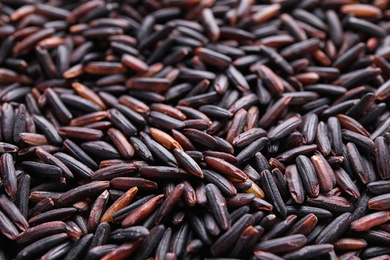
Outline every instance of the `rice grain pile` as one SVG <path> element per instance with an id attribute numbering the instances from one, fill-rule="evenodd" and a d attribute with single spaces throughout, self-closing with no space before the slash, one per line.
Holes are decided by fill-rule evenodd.
<path id="1" fill-rule="evenodd" d="M 31 0 L 1 0 L 0 6 L 0 259 L 229 259 L 390 259 L 390 62 L 390 3 L 386 0 L 240 0 L 125 0 L 121 1 Z"/>

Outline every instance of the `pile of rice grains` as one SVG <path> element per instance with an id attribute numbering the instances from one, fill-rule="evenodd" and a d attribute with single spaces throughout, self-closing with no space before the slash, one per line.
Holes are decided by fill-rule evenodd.
<path id="1" fill-rule="evenodd" d="M 390 259 L 390 108 L 390 3 L 386 0 L 295 0 L 178 0 L 68 1 L 2 0 L 0 7 L 0 97 L 1 101 L 0 162 L 0 259 L 241 259 Z"/>

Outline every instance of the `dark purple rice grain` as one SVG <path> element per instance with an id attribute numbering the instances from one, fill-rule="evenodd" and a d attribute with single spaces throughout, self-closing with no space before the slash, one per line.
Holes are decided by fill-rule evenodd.
<path id="1" fill-rule="evenodd" d="M 211 253 L 215 256 L 221 255 L 224 252 L 229 250 L 230 248 L 229 247 L 233 245 L 243 230 L 254 223 L 254 218 L 251 214 L 246 214 L 238 220 L 232 227 L 232 228 L 227 231 L 216 241 L 214 243 L 211 248 Z"/>
<path id="2" fill-rule="evenodd" d="M 282 81 L 281 80 L 277 75 L 273 73 L 271 69 L 264 65 L 261 65 L 255 68 L 255 69 L 262 81 L 262 82 L 267 89 L 274 95 L 279 96 L 284 92 L 284 86 Z"/>
<path id="3" fill-rule="evenodd" d="M 297 169 L 296 165 L 288 165 L 285 172 L 285 177 L 288 185 L 289 191 L 292 197 L 296 203 L 301 204 L 304 202 L 304 190 L 302 182 Z"/>
<path id="4" fill-rule="evenodd" d="M 300 126 L 302 122 L 301 118 L 297 117 L 291 117 L 280 124 L 273 129 L 269 131 L 268 136 L 268 138 L 272 141 L 274 141 L 282 138 L 286 136 L 296 128 Z"/>
<path id="5" fill-rule="evenodd" d="M 76 209 L 72 207 L 68 207 L 68 208 L 55 209 L 41 213 L 36 216 L 29 219 L 29 224 L 32 225 L 42 224 L 49 221 L 55 221 L 65 219 L 71 216 L 76 213 Z"/>
<path id="6" fill-rule="evenodd" d="M 21 212 L 24 217 L 27 218 L 28 210 L 29 199 L 30 187 L 31 178 L 29 174 L 24 174 L 23 176 L 19 178 L 17 190 L 18 191 L 15 197 L 15 204 Z"/>
<path id="7" fill-rule="evenodd" d="M 29 210 L 27 215 L 28 217 L 32 217 L 37 215 L 40 213 L 45 212 L 49 210 L 55 209 L 54 205 L 56 204 L 61 193 L 51 192 L 43 192 L 31 191 L 31 196 L 28 198 L 35 203 L 37 204 Z"/>
<path id="8" fill-rule="evenodd" d="M 11 143 L 13 142 L 14 120 L 14 110 L 11 104 L 7 103 L 4 103 L 2 106 L 2 131 L 4 138 L 6 142 Z"/>
<path id="9" fill-rule="evenodd" d="M 372 93 L 368 93 L 362 97 L 360 101 L 349 109 L 346 113 L 347 116 L 358 119 L 366 112 L 375 101 L 375 95 Z"/>
<path id="10" fill-rule="evenodd" d="M 165 231 L 165 227 L 162 225 L 158 225 L 151 229 L 149 235 L 145 238 L 145 242 L 141 247 L 137 254 L 136 255 L 136 259 L 137 259 L 141 260 L 146 259 L 153 253 L 155 249 L 158 245 L 162 238 Z"/>
<path id="11" fill-rule="evenodd" d="M 148 147 L 139 139 L 135 137 L 130 137 L 130 142 L 134 148 L 136 153 L 142 158 L 148 162 L 152 162 L 154 161 L 153 156 Z"/>
<path id="12" fill-rule="evenodd" d="M 150 150 L 153 154 L 154 156 L 167 165 L 175 167 L 177 167 L 178 163 L 176 159 L 172 153 L 166 149 L 166 148 L 150 138 L 150 136 L 144 132 L 141 132 L 141 136 L 142 140 Z"/>
<path id="13" fill-rule="evenodd" d="M 205 159 L 206 163 L 212 168 L 228 176 L 236 179 L 240 181 L 244 181 L 248 178 L 242 170 L 241 170 L 237 167 L 225 161 L 225 160 L 213 157 L 207 156 Z"/>
<path id="14" fill-rule="evenodd" d="M 41 116 L 35 115 L 33 115 L 34 122 L 38 129 L 39 130 L 47 137 L 52 144 L 57 145 L 61 143 L 62 143 L 62 139 L 55 128 L 54 127 L 48 120 Z"/>
<path id="15" fill-rule="evenodd" d="M 338 114 L 344 113 L 350 108 L 356 104 L 358 103 L 358 99 L 351 99 L 353 100 L 348 100 L 337 104 L 327 108 L 320 114 L 325 117 L 332 117 L 337 115 Z"/>
<path id="16" fill-rule="evenodd" d="M 89 234 L 87 235 L 86 235 L 75 243 L 74 243 L 72 247 L 64 258 L 64 259 L 68 260 L 78 258 L 83 257 L 86 253 L 90 244 L 91 244 L 93 238 L 93 234 Z"/>
<path id="17" fill-rule="evenodd" d="M 124 177 L 133 176 L 135 171 L 136 171 L 136 167 L 134 165 L 125 163 L 118 163 L 120 164 L 115 164 L 102 168 L 99 169 L 94 172 L 92 172 L 91 177 L 94 180 L 110 180 L 117 177 Z"/>
<path id="18" fill-rule="evenodd" d="M 170 178 L 179 179 L 183 179 L 191 177 L 193 175 L 184 170 L 175 167 L 159 166 L 144 166 L 139 169 L 140 175 L 147 178 L 156 179 L 164 179 L 169 180 Z"/>
<path id="19" fill-rule="evenodd" d="M 248 109 L 252 106 L 255 105 L 258 101 L 258 99 L 255 94 L 251 93 L 246 95 L 234 101 L 234 103 L 229 106 L 229 112 L 235 114 L 238 110 L 243 109 L 247 110 Z"/>
<path id="20" fill-rule="evenodd" d="M 387 210 L 389 208 L 388 201 L 388 195 L 380 195 L 372 198 L 368 201 L 368 207 L 371 209 L 383 210 Z"/>
<path id="21" fill-rule="evenodd" d="M 376 181 L 368 184 L 367 187 L 367 188 L 369 192 L 375 195 L 378 195 L 388 193 L 388 192 L 390 189 L 390 181 L 386 180 L 382 181 Z"/>
<path id="22" fill-rule="evenodd" d="M 131 226 L 133 227 L 125 228 L 121 228 L 111 232 L 110 235 L 109 241 L 114 243 L 122 241 L 123 242 L 130 241 L 145 237 L 149 234 L 149 230 L 146 228 L 142 226 Z"/>
<path id="23" fill-rule="evenodd" d="M 199 107 L 199 106 L 211 103 L 213 103 L 219 99 L 217 92 L 210 92 L 202 94 L 201 94 L 189 97 L 179 100 L 178 105 L 180 106 Z"/>
<path id="24" fill-rule="evenodd" d="M 316 225 L 318 221 L 317 217 L 312 213 L 302 218 L 294 224 L 288 232 L 287 235 L 302 234 L 306 236 L 307 236 L 311 233 L 313 229 Z"/>
<path id="25" fill-rule="evenodd" d="M 135 186 L 143 190 L 156 190 L 157 188 L 157 183 L 144 179 L 140 178 L 126 177 L 114 177 L 110 182 L 110 186 L 111 186 L 116 189 L 127 190 Z"/>
<path id="26" fill-rule="evenodd" d="M 370 139 L 374 140 L 375 139 L 378 137 L 379 137 L 384 134 L 386 130 L 390 127 L 390 120 L 387 119 L 370 135 Z M 367 114 L 371 115 L 372 113 L 367 112 L 366 114 Z M 378 110 L 374 110 L 374 112 L 378 112 Z"/>
<path id="27" fill-rule="evenodd" d="M 69 251 L 72 247 L 72 243 L 68 241 L 69 242 L 66 242 L 54 247 L 47 252 L 47 253 L 42 256 L 42 260 L 43 259 L 60 258 L 65 256 Z"/>
<path id="28" fill-rule="evenodd" d="M 254 253 L 254 254 L 251 259 L 258 260 L 262 259 L 277 260 L 282 260 L 283 258 L 278 256 L 278 255 L 268 252 L 259 250 L 255 250 Z"/>
<path id="29" fill-rule="evenodd" d="M 165 231 L 156 249 L 155 258 L 158 259 L 165 259 L 165 254 L 169 251 L 169 247 L 171 243 L 173 233 L 172 228 L 168 227 Z"/>
<path id="30" fill-rule="evenodd" d="M 63 103 L 71 108 L 76 109 L 87 112 L 95 112 L 100 111 L 102 110 L 100 106 L 93 102 L 79 96 L 72 94 L 64 93 L 60 95 L 60 98 Z"/>
<path id="31" fill-rule="evenodd" d="M 249 164 L 247 164 L 244 169 L 245 170 L 243 170 L 246 175 L 248 175 L 248 178 L 253 181 L 255 182 L 259 180 L 260 178 L 260 174 Z"/>
<path id="32" fill-rule="evenodd" d="M 316 257 L 327 254 L 333 250 L 333 245 L 331 244 L 322 244 L 318 245 L 312 245 L 306 246 L 300 249 L 290 253 L 286 254 L 282 257 L 289 260 L 296 259 L 309 259 L 313 257 Z"/>
<path id="33" fill-rule="evenodd" d="M 342 136 L 345 140 L 353 143 L 360 148 L 365 150 L 370 153 L 374 153 L 375 149 L 375 143 L 369 138 L 363 135 L 353 132 L 349 130 L 344 129 L 343 131 L 342 129 Z"/>
<path id="34" fill-rule="evenodd" d="M 288 96 L 281 97 L 278 101 L 274 103 L 274 105 L 270 107 L 264 115 L 263 115 L 258 124 L 260 128 L 266 129 L 270 127 L 279 117 L 281 113 L 285 110 L 292 99 L 292 97 L 287 95 Z"/>
<path id="35" fill-rule="evenodd" d="M 389 240 L 389 233 L 385 231 L 379 230 L 369 230 L 367 231 L 358 233 L 357 236 L 364 239 L 369 243 L 374 243 L 379 246 L 385 246 L 386 244 Z"/>
<path id="36" fill-rule="evenodd" d="M 235 114 L 231 122 L 231 124 L 227 132 L 226 141 L 229 141 L 227 142 L 232 143 L 234 139 L 235 138 L 240 134 L 243 132 L 247 118 L 247 111 L 244 109 L 239 109 Z"/>
<path id="37" fill-rule="evenodd" d="M 81 186 L 64 193 L 59 197 L 58 202 L 61 205 L 69 205 L 77 201 L 82 198 L 92 197 L 101 192 L 105 189 L 109 187 L 109 183 L 106 181 L 96 181 Z"/>
<path id="38" fill-rule="evenodd" d="M 296 160 L 298 171 L 302 180 L 302 182 L 307 192 L 309 197 L 317 197 L 319 193 L 319 183 L 315 169 L 313 165 L 309 159 L 305 156 L 303 155 L 299 155 Z"/>
<path id="39" fill-rule="evenodd" d="M 98 167 L 97 163 L 83 150 L 74 142 L 68 139 L 66 139 L 63 143 L 64 146 L 67 152 L 69 153 L 81 162 L 92 169 L 97 169 Z"/>
<path id="40" fill-rule="evenodd" d="M 348 89 L 350 89 L 354 87 L 356 87 L 361 84 L 369 81 L 373 79 L 380 73 L 380 69 L 378 68 L 374 68 L 368 67 L 366 68 L 354 71 L 355 74 L 356 72 L 356 75 L 351 76 L 351 78 L 346 79 L 342 84 L 342 86 Z"/>
<path id="41" fill-rule="evenodd" d="M 181 257 L 185 250 L 185 248 L 190 229 L 190 226 L 188 222 L 183 222 L 177 231 L 174 235 L 172 240 L 172 244 L 173 258 L 174 259 L 177 257 Z M 168 257 L 168 252 L 166 257 Z"/>
<path id="42" fill-rule="evenodd" d="M 250 206 L 250 208 L 255 210 L 259 210 L 258 212 L 264 213 L 262 212 L 264 211 L 272 211 L 273 209 L 273 205 L 264 200 L 259 198 L 260 197 L 256 197 L 251 201 Z"/>
<path id="43" fill-rule="evenodd" d="M 114 146 L 106 142 L 102 141 L 90 141 L 88 142 L 84 142 L 81 146 L 81 147 L 85 152 L 100 158 L 105 159 L 117 159 L 121 158 L 120 154 L 119 153 L 115 148 Z"/>
<path id="44" fill-rule="evenodd" d="M 259 239 L 259 242 L 267 241 L 268 240 L 278 237 L 288 230 L 295 222 L 297 218 L 297 216 L 295 215 L 290 215 L 286 217 L 286 219 L 276 224 L 270 229 L 269 229 L 267 233 Z"/>
<path id="45" fill-rule="evenodd" d="M 162 194 L 155 196 L 146 201 L 146 202 L 138 207 L 131 205 L 129 205 L 136 209 L 133 209 L 130 213 L 126 215 L 122 222 L 122 227 L 128 227 L 133 225 L 145 219 L 146 219 L 143 225 L 144 226 L 148 228 L 152 225 L 154 225 L 149 222 L 154 222 L 158 213 L 159 212 L 154 210 L 159 207 L 159 205 L 164 197 L 164 196 L 165 195 Z"/>
<path id="46" fill-rule="evenodd" d="M 8 58 L 4 61 L 4 65 L 6 65 L 8 67 L 18 70 L 22 69 L 26 69 L 27 68 L 27 64 L 24 60 L 15 58 Z M 27 92 L 29 92 L 28 90 Z"/>
<path id="47" fill-rule="evenodd" d="M 90 249 L 89 250 L 86 255 L 86 259 L 92 260 L 99 259 L 100 259 L 104 256 L 110 252 L 115 250 L 118 246 L 119 245 L 111 244 L 107 244 L 105 245 L 97 246 Z"/>
<path id="48" fill-rule="evenodd" d="M 222 159 L 228 162 L 233 164 L 237 161 L 235 156 L 234 156 L 231 154 L 224 152 L 215 151 L 211 151 L 207 150 L 209 151 L 204 151 L 200 157 L 200 154 L 197 161 L 200 162 L 204 160 L 204 158 L 205 157 L 208 156 L 217 158 Z M 194 154 L 198 152 L 196 151 L 186 151 L 186 153 L 192 154 L 195 155 L 191 157 L 193 157 L 196 155 Z M 204 155 L 204 157 L 202 156 Z"/>
<path id="49" fill-rule="evenodd" d="M 253 142 L 249 145 L 243 149 L 241 151 L 236 157 L 236 163 L 238 164 L 243 163 L 243 162 L 248 160 L 254 156 L 257 152 L 264 148 L 265 145 L 268 144 L 268 138 L 264 137 L 263 137 Z"/>
<path id="50" fill-rule="evenodd" d="M 136 127 L 120 112 L 116 109 L 112 109 L 108 110 L 108 117 L 111 122 L 122 131 L 125 135 L 130 136 L 134 136 L 137 131 Z"/>
<path id="51" fill-rule="evenodd" d="M 279 168 L 274 168 L 271 173 L 272 173 L 272 176 L 284 200 L 286 200 L 289 198 L 288 187 L 287 183 L 284 177 L 284 175 L 280 170 Z"/>
<path id="52" fill-rule="evenodd" d="M 9 153 L 3 153 L 0 158 L 0 171 L 2 179 L 3 184 L 6 192 L 9 196 L 13 196 L 17 194 L 17 187 L 18 189 L 17 182 L 17 178 L 14 164 L 12 155 Z"/>
<path id="53" fill-rule="evenodd" d="M 319 39 L 313 38 L 299 42 L 295 43 L 281 50 L 280 55 L 286 59 L 290 59 L 292 58 L 301 56 L 316 50 L 320 47 L 319 46 L 320 42 Z"/>
<path id="54" fill-rule="evenodd" d="M 262 242 L 257 244 L 255 248 L 255 252 L 258 251 L 263 250 L 267 252 L 276 253 L 281 253 L 290 251 L 301 248 L 306 242 L 307 240 L 305 236 L 300 234 L 296 234 L 298 235 L 294 235 L 286 236 L 281 238 L 277 238 Z"/>
<path id="55" fill-rule="evenodd" d="M 316 207 L 308 206 L 296 206 L 298 207 L 292 206 L 286 206 L 288 216 L 290 214 L 298 215 L 296 216 L 303 217 L 307 215 L 307 214 L 312 213 L 319 219 L 326 219 L 332 217 L 333 215 L 330 211 Z"/>
<path id="56" fill-rule="evenodd" d="M 218 224 L 219 227 L 224 231 L 229 229 L 231 225 L 231 221 L 227 208 L 225 199 L 222 194 L 218 188 L 218 187 L 213 184 L 210 183 L 206 185 L 206 193 L 208 202 L 210 205 L 214 218 Z"/>
<path id="57" fill-rule="evenodd" d="M 315 242 L 318 244 L 323 243 L 330 243 L 335 241 L 348 227 L 351 222 L 351 213 L 346 212 L 348 213 L 344 213 L 335 219 L 328 225 L 323 229 L 323 230 L 318 236 Z M 331 230 L 335 232 L 330 232 Z"/>
<path id="58" fill-rule="evenodd" d="M 249 213 L 250 209 L 250 207 L 246 205 L 244 206 L 239 208 L 230 213 L 231 223 L 233 223 L 233 224 L 240 218 L 244 215 Z"/>
<path id="59" fill-rule="evenodd" d="M 168 196 L 166 200 L 165 200 L 160 208 L 157 212 L 156 218 L 155 221 L 156 225 L 157 225 L 165 220 L 171 212 L 173 208 L 177 203 L 184 191 L 184 184 L 178 184 L 174 189 Z"/>
<path id="60" fill-rule="evenodd" d="M 118 103 L 115 107 L 116 109 L 122 113 L 125 117 L 138 126 L 142 127 L 146 125 L 146 123 L 145 119 L 141 115 L 129 108 L 123 105 L 119 104 Z"/>
<path id="61" fill-rule="evenodd" d="M 64 242 L 65 242 L 68 237 L 66 233 L 60 233 L 62 234 L 58 234 L 46 237 L 39 240 L 31 244 L 20 251 L 16 257 L 16 259 L 26 259 L 34 257 L 39 256 L 46 252 L 50 249 Z"/>
<path id="62" fill-rule="evenodd" d="M 5 236 L 11 240 L 16 240 L 19 235 L 19 232 L 16 227 L 10 219 L 1 211 L 0 212 L 0 230 Z"/>
<path id="63" fill-rule="evenodd" d="M 389 250 L 390 251 L 387 247 L 383 247 L 378 246 L 374 247 L 367 247 L 362 254 L 362 256 L 366 257 L 368 259 L 375 259 L 375 257 L 378 257 L 383 254 L 384 255 L 388 254 Z"/>
<path id="64" fill-rule="evenodd" d="M 23 104 L 21 104 L 16 111 L 15 116 L 14 123 L 13 136 L 14 134 L 13 139 L 15 143 L 19 143 L 20 141 L 20 133 L 26 132 L 26 106 Z"/>
<path id="65" fill-rule="evenodd" d="M 369 182 L 369 181 L 368 177 L 366 173 L 366 169 L 364 168 L 362 159 L 359 151 L 356 146 L 352 143 L 347 143 L 346 147 L 349 158 L 352 165 L 352 169 L 354 170 L 354 173 L 358 175 L 361 181 L 365 184 Z"/>
<path id="66" fill-rule="evenodd" d="M 287 217 L 287 212 L 283 200 L 276 184 L 274 180 L 270 171 L 266 170 L 265 170 L 261 172 L 261 178 L 260 176 L 261 183 L 263 187 L 265 195 L 272 203 L 277 214 L 283 218 Z"/>
<path id="67" fill-rule="evenodd" d="M 351 178 L 348 174 L 343 168 L 339 168 L 334 171 L 336 178 L 336 182 L 337 184 L 340 188 L 341 189 L 350 195 L 357 199 L 360 197 L 360 193 L 357 187 L 354 183 Z"/>
<path id="68" fill-rule="evenodd" d="M 24 170 L 29 172 L 33 174 L 34 175 L 38 175 L 45 178 L 55 179 L 59 179 L 62 175 L 62 171 L 59 167 L 52 165 L 31 161 L 24 161 L 21 165 Z"/>
<path id="69" fill-rule="evenodd" d="M 237 190 L 243 191 L 247 191 L 252 188 L 253 182 L 252 182 L 248 179 L 242 182 L 233 182 L 233 184 Z M 259 195 L 257 196 L 263 197 L 263 195 Z M 256 191 L 251 191 L 254 192 Z"/>
<path id="70" fill-rule="evenodd" d="M 116 148 L 119 152 L 125 159 L 129 159 L 133 157 L 135 152 L 134 148 L 133 147 L 129 142 L 122 132 L 114 128 L 110 128 L 109 130 L 108 128 L 107 134 L 111 140 L 114 144 Z"/>
<path id="71" fill-rule="evenodd" d="M 362 193 L 360 197 L 356 203 L 356 207 L 352 214 L 352 221 L 353 221 L 361 217 L 367 213 L 368 209 L 368 203 L 369 199 L 373 196 L 368 192 L 368 189 Z"/>

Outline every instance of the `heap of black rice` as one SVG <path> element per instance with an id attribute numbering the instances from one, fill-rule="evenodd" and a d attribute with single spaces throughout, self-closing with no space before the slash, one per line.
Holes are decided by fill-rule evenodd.
<path id="1" fill-rule="evenodd" d="M 161 0 L 86 1 L 50 0 L 1 0 L 0 5 L 0 97 L 1 101 L 0 140 L 0 259 L 225 259 L 390 259 L 390 108 L 390 3 L 386 0 Z"/>

